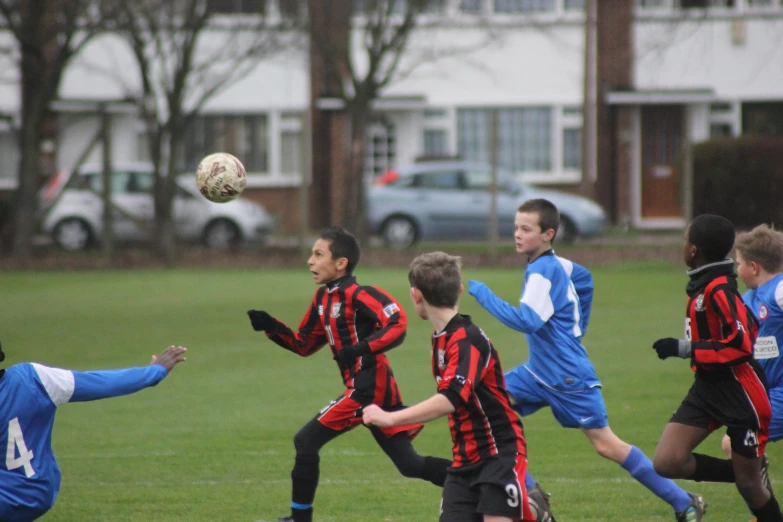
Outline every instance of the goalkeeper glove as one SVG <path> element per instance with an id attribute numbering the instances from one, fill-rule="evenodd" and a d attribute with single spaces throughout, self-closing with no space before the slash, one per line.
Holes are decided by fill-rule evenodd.
<path id="1" fill-rule="evenodd" d="M 673 338 L 664 338 L 658 340 L 653 344 L 653 348 L 657 353 L 659 358 L 663 360 L 669 357 L 675 356 L 686 359 L 690 357 L 692 349 L 690 341 L 684 340 L 680 340 Z"/>
<path id="2" fill-rule="evenodd" d="M 338 362 L 339 366 L 346 368 L 350 367 L 355 363 L 356 359 L 370 352 L 369 346 L 363 342 L 357 343 L 359 344 L 343 347 L 333 356 L 334 360 Z"/>

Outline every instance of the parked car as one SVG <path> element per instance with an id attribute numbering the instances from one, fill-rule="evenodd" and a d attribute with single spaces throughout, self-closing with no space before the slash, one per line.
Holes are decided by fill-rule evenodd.
<path id="1" fill-rule="evenodd" d="M 413 165 L 402 169 L 388 171 L 378 176 L 368 192 L 368 222 L 371 233 L 381 236 L 387 245 L 395 247 L 406 247 L 421 239 L 468 238 L 482 238 L 487 236 L 490 211 L 491 170 L 489 166 L 464 162 L 433 162 Z M 497 214 L 500 236 L 512 237 L 516 210 L 524 201 L 535 198 L 544 198 L 553 202 L 561 212 L 561 226 L 557 236 L 559 241 L 572 241 L 578 236 L 592 236 L 605 232 L 608 222 L 605 212 L 598 204 L 586 198 L 560 191 L 537 188 L 515 180 L 510 173 L 500 170 L 498 174 Z"/>
<path id="2" fill-rule="evenodd" d="M 273 230 L 273 220 L 261 205 L 242 198 L 223 204 L 211 203 L 196 190 L 195 175 L 178 177 L 173 204 L 173 217 L 176 235 L 182 240 L 203 242 L 207 247 L 224 249 L 237 246 L 242 242 L 265 242 Z M 102 167 L 98 165 L 87 165 L 72 173 L 58 173 L 39 194 L 39 210 L 44 216 L 41 230 L 51 236 L 58 245 L 66 250 L 80 250 L 100 241 L 103 228 L 103 209 L 102 194 L 103 186 Z M 113 215 L 114 239 L 121 242 L 134 241 L 147 241 L 153 238 L 154 216 L 154 203 L 153 196 L 154 174 L 151 164 L 113 164 L 111 193 L 116 210 Z"/>

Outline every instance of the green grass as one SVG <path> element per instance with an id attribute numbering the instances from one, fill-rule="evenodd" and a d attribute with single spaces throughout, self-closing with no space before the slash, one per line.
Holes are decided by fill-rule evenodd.
<path id="1" fill-rule="evenodd" d="M 60 407 L 52 441 L 64 475 L 60 496 L 45 521 L 239 521 L 272 520 L 288 512 L 294 433 L 343 388 L 327 349 L 306 360 L 281 349 L 250 329 L 245 310 L 263 308 L 292 325 L 299 321 L 315 289 L 304 267 L 290 270 L 194 270 L 61 273 L 15 272 L 0 274 L 0 338 L 9 357 L 5 364 L 30 361 L 82 370 L 142 365 L 169 343 L 189 346 L 189 360 L 158 386 L 128 397 Z M 651 456 L 664 425 L 687 391 L 693 375 L 684 361 L 658 361 L 650 346 L 659 336 L 680 336 L 683 328 L 685 274 L 681 266 L 646 264 L 595 269 L 596 291 L 592 320 L 585 342 L 601 378 L 613 431 Z M 674 520 L 669 507 L 632 480 L 620 467 L 597 456 L 581 432 L 560 428 L 546 409 L 524 420 L 532 472 L 552 494 L 553 508 L 560 522 L 655 521 Z M 321 483 L 315 501 L 318 522 L 415 522 L 437 520 L 440 489 L 423 482 L 402 478 L 362 427 L 328 445 L 322 453 Z M 429 397 L 435 390 L 429 367 L 429 324 L 411 316 L 407 342 L 389 355 L 408 405 Z M 466 296 L 462 306 L 493 339 L 507 370 L 526 359 L 524 337 L 501 326 Z M 745 521 L 751 517 L 733 486 L 682 482 L 686 488 L 703 493 L 711 506 L 705 522 Z M 465 277 L 483 280 L 510 302 L 518 298 L 522 271 L 465 268 Z M 359 282 L 382 286 L 408 305 L 405 270 L 358 269 Z M 450 457 L 450 440 L 444 419 L 430 424 L 414 443 L 421 453 Z M 702 451 L 719 456 L 719 437 L 716 433 L 703 444 Z M 780 446 L 770 445 L 773 478 L 782 459 Z"/>

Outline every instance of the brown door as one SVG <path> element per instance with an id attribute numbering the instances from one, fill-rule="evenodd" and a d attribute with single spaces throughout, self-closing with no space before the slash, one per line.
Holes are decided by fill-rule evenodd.
<path id="1" fill-rule="evenodd" d="M 641 214 L 642 218 L 682 217 L 682 186 L 680 176 L 680 149 L 683 142 L 683 106 L 673 105 L 642 107 L 642 153 Z"/>

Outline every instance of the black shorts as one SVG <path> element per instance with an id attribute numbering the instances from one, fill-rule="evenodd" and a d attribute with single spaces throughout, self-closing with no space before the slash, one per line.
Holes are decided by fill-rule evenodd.
<path id="1" fill-rule="evenodd" d="M 458 470 L 450 469 L 444 486 L 440 522 L 481 522 L 484 515 L 502 516 L 518 520 L 533 521 L 535 519 L 528 505 L 526 490 L 524 484 L 527 463 L 524 455 L 500 455 L 491 458 L 466 470 Z"/>
<path id="2" fill-rule="evenodd" d="M 727 426 L 727 434 L 731 440 L 732 451 L 747 458 L 756 458 L 762 456 L 769 437 L 769 426 L 771 418 L 771 407 L 767 394 L 766 385 L 762 370 L 756 364 L 744 363 L 739 365 L 703 374 L 697 371 L 695 380 L 686 397 L 672 417 L 671 422 L 702 428 L 713 431 L 722 426 Z"/>

